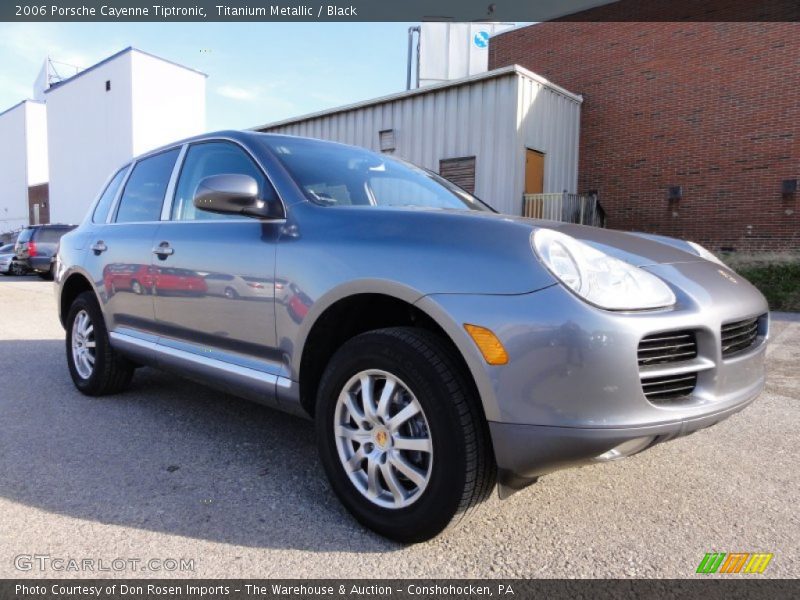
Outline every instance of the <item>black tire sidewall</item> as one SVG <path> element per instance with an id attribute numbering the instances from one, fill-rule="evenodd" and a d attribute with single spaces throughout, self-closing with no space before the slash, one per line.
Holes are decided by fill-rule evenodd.
<path id="1" fill-rule="evenodd" d="M 107 349 L 109 344 L 107 331 L 99 305 L 91 292 L 84 292 L 78 296 L 70 307 L 66 323 L 66 341 L 67 361 L 70 374 L 75 385 L 80 391 L 89 394 L 97 393 L 101 385 L 101 377 L 106 368 L 105 361 L 108 354 Z M 72 333 L 76 316 L 81 310 L 85 310 L 89 316 L 94 329 L 95 345 L 95 363 L 91 376 L 86 379 L 82 378 L 75 367 L 72 351 Z"/>
<path id="2" fill-rule="evenodd" d="M 454 392 L 442 379 L 441 374 L 413 348 L 403 340 L 375 331 L 353 339 L 340 349 L 332 359 L 320 385 L 316 416 L 316 424 L 321 460 L 334 490 L 344 504 L 361 523 L 386 536 L 404 542 L 422 541 L 435 535 L 446 527 L 457 511 L 463 495 L 466 481 L 465 439 L 460 426 L 460 416 L 449 396 Z M 357 373 L 369 369 L 380 369 L 398 377 L 418 399 L 427 418 L 433 445 L 433 464 L 431 477 L 424 492 L 411 506 L 400 509 L 387 509 L 372 503 L 355 488 L 341 465 L 333 432 L 334 417 L 338 395 L 350 378 Z"/>

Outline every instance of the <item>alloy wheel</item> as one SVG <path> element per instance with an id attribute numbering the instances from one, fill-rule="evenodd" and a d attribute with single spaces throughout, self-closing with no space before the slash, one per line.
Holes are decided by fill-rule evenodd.
<path id="1" fill-rule="evenodd" d="M 433 445 L 427 419 L 420 403 L 405 383 L 391 373 L 380 370 L 364 370 L 349 379 L 338 397 L 333 424 L 337 450 L 341 464 L 356 489 L 371 502 L 385 508 L 397 509 L 407 507 L 419 499 L 430 481 L 433 462 Z"/>
<path id="2" fill-rule="evenodd" d="M 82 379 L 89 379 L 93 373 L 96 357 L 96 342 L 94 332 L 94 327 L 88 314 L 84 309 L 76 314 L 73 324 L 71 339 L 71 347 L 73 360 L 76 370 Z"/>

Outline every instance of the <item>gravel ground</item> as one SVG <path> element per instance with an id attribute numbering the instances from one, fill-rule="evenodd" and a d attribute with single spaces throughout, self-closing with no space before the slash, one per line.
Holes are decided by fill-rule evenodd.
<path id="1" fill-rule="evenodd" d="M 775 556 L 763 577 L 799 577 L 800 521 L 797 511 L 800 415 L 800 320 L 788 314 L 774 320 L 767 391 L 747 410 L 716 426 L 626 460 L 557 473 L 502 502 L 493 497 L 467 525 L 428 543 L 405 547 L 387 541 L 358 526 L 332 495 L 317 460 L 311 424 L 150 369 L 138 370 L 131 389 L 117 398 L 89 399 L 74 391 L 65 366 L 62 330 L 56 316 L 52 285 L 33 278 L 0 279 L 0 577 L 93 575 L 89 573 L 25 572 L 15 569 L 14 556 L 32 554 L 111 561 L 117 558 L 194 559 L 194 572 L 121 571 L 118 576 L 270 577 L 691 577 L 706 551 L 774 552 Z"/>

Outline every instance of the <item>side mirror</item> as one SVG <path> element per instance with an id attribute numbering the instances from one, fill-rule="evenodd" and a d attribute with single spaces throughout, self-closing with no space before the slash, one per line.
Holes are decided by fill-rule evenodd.
<path id="1" fill-rule="evenodd" d="M 194 194 L 193 203 L 196 208 L 206 211 L 222 214 L 235 214 L 260 218 L 275 217 L 275 202 L 260 198 L 256 181 L 252 176 L 241 174 L 222 174 L 207 177 L 201 180 Z"/>

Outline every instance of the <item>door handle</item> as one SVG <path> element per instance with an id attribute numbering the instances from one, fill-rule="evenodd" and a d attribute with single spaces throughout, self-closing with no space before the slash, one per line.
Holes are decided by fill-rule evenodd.
<path id="1" fill-rule="evenodd" d="M 159 259 L 163 260 L 174 253 L 174 249 L 170 246 L 168 242 L 165 241 L 160 243 L 157 247 L 153 248 L 153 253 L 159 257 Z"/>
<path id="2" fill-rule="evenodd" d="M 103 252 L 104 252 L 108 249 L 105 243 L 101 240 L 100 240 L 91 246 L 91 250 L 96 254 L 94 255 L 99 255 Z"/>

